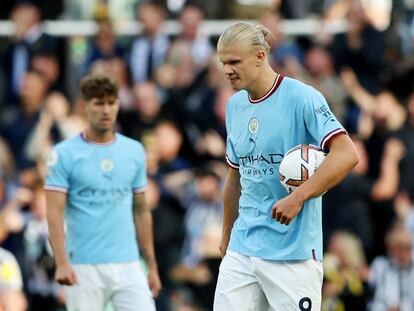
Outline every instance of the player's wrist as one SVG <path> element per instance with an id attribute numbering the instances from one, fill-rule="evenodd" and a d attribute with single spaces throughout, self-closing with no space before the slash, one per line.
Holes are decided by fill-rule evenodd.
<path id="1" fill-rule="evenodd" d="M 302 191 L 301 187 L 300 187 L 291 193 L 291 195 L 296 201 L 300 203 L 304 203 L 309 198 L 304 191 Z"/>
<path id="2" fill-rule="evenodd" d="M 150 268 L 157 268 L 157 263 L 155 259 L 155 257 L 148 257 L 144 259 L 146 260 L 145 261 L 149 269 Z"/>
<path id="3" fill-rule="evenodd" d="M 56 266 L 58 267 L 62 267 L 70 265 L 69 260 L 66 258 L 61 258 L 63 259 L 56 260 Z"/>

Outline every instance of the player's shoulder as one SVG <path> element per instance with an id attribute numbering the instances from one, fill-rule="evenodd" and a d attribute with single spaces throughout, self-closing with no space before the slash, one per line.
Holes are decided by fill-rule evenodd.
<path id="1" fill-rule="evenodd" d="M 66 139 L 58 143 L 54 146 L 54 150 L 59 151 L 76 151 L 76 149 L 81 143 L 82 145 L 82 139 L 80 134 L 79 134 L 72 137 Z"/>
<path id="2" fill-rule="evenodd" d="M 231 96 L 228 101 L 228 106 L 230 107 L 234 107 L 241 104 L 248 103 L 248 92 L 245 90 L 241 90 L 239 91 L 238 91 Z"/>
<path id="3" fill-rule="evenodd" d="M 118 143 L 122 145 L 122 147 L 130 147 L 128 148 L 143 150 L 144 148 L 142 143 L 137 140 L 134 139 L 126 136 L 120 133 L 116 133 L 116 139 Z"/>
<path id="4" fill-rule="evenodd" d="M 292 101 L 290 102 L 296 103 L 302 105 L 306 104 L 310 102 L 319 102 L 324 100 L 322 93 L 312 86 L 301 81 L 290 77 L 285 77 L 284 80 L 283 90 L 285 95 Z"/>
<path id="5" fill-rule="evenodd" d="M 54 145 L 52 149 L 48 153 L 46 159 L 47 166 L 54 165 L 62 160 L 66 163 L 70 163 L 72 160 L 81 149 L 82 145 L 82 139 L 80 134 L 71 137 L 66 139 Z"/>
<path id="6" fill-rule="evenodd" d="M 311 94 L 319 91 L 317 90 L 312 86 L 301 81 L 300 80 L 289 77 L 284 77 L 283 80 L 283 86 L 293 93 L 298 95 L 302 95 Z"/>

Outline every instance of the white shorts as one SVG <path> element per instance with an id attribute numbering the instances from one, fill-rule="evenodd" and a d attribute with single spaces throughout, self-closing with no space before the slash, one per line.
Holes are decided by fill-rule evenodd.
<path id="1" fill-rule="evenodd" d="M 263 311 L 269 310 L 280 311 L 294 310 L 297 311 L 319 311 L 321 308 L 321 291 L 323 276 L 323 267 L 321 262 L 313 259 L 302 261 L 273 261 L 265 260 L 255 257 L 244 256 L 234 252 L 228 251 L 221 264 L 215 295 L 214 308 L 215 311 Z"/>
<path id="2" fill-rule="evenodd" d="M 149 290 L 148 282 L 140 263 L 136 262 L 122 263 L 100 264 L 93 265 L 85 264 L 74 264 L 73 268 L 77 277 L 78 284 L 73 286 L 64 286 L 65 290 L 67 311 L 103 311 L 110 300 L 115 310 L 120 311 L 135 311 L 140 310 L 151 311 L 155 310 L 155 306 L 150 289 Z"/>

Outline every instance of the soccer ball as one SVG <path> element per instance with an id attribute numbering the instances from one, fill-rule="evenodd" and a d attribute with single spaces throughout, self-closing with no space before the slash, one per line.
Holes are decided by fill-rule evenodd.
<path id="1" fill-rule="evenodd" d="M 324 160 L 326 155 L 319 147 L 308 144 L 301 144 L 287 151 L 280 164 L 279 173 L 280 182 L 289 194 L 303 183 L 311 176 L 312 176 Z"/>

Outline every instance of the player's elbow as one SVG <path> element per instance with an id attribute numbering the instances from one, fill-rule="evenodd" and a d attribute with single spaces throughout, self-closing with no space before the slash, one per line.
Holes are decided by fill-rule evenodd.
<path id="1" fill-rule="evenodd" d="M 354 152 L 352 152 L 349 160 L 351 168 L 352 169 L 357 166 L 360 161 L 360 160 L 359 156 L 355 150 L 352 151 Z"/>

